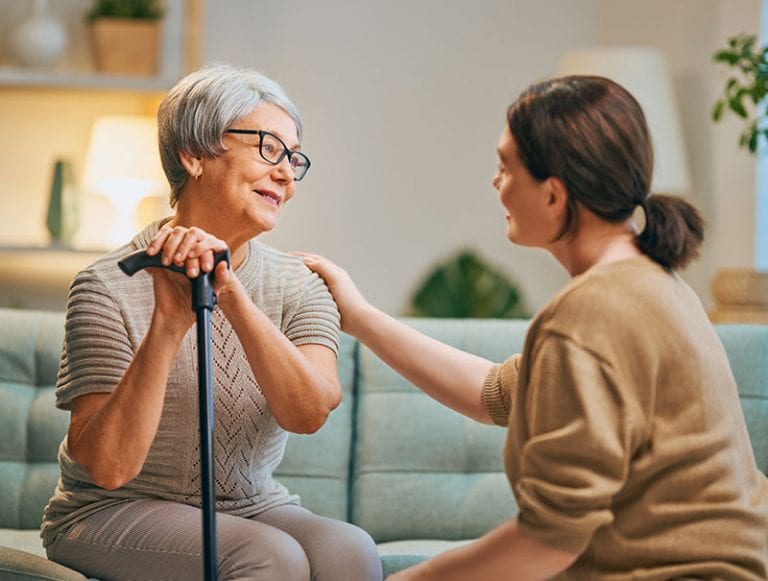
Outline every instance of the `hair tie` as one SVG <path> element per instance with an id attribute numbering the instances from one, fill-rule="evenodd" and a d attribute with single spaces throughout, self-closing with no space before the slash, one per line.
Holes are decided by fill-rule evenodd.
<path id="1" fill-rule="evenodd" d="M 646 210 L 646 205 L 647 197 L 636 206 L 632 212 L 632 216 L 631 217 L 636 231 L 638 235 L 642 233 L 646 227 L 648 214 Z"/>

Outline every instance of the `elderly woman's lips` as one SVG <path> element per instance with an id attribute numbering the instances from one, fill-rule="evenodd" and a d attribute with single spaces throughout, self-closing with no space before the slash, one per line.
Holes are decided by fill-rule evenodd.
<path id="1" fill-rule="evenodd" d="M 255 192 L 261 196 L 264 200 L 274 205 L 278 206 L 280 202 L 280 198 L 272 192 L 268 191 L 260 191 L 256 190 Z"/>

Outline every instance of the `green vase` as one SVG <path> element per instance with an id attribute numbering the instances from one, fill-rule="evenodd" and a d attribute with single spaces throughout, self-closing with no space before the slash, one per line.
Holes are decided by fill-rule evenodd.
<path id="1" fill-rule="evenodd" d="M 50 190 L 46 221 L 46 225 L 53 245 L 70 246 L 79 223 L 79 215 L 78 194 L 72 176 L 71 164 L 65 160 L 57 160 L 54 165 L 53 175 Z"/>

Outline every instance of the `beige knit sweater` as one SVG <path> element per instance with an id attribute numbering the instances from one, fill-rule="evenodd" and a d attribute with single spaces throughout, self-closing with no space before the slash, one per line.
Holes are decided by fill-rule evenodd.
<path id="1" fill-rule="evenodd" d="M 486 381 L 483 401 L 497 423 L 509 426 L 504 465 L 520 508 L 519 523 L 525 533 L 547 545 L 581 555 L 560 579 L 666 579 L 680 577 L 763 580 L 768 578 L 768 479 L 757 469 L 727 356 L 695 293 L 678 277 L 644 257 L 596 267 L 576 278 L 540 311 L 530 327 L 523 353 L 494 368 Z"/>
<path id="2" fill-rule="evenodd" d="M 157 222 L 142 232 L 129 244 L 105 256 L 76 276 L 71 288 L 67 311 L 65 339 L 56 390 L 57 406 L 67 410 L 75 397 L 94 392 L 110 393 L 120 380 L 148 329 L 154 304 L 152 278 L 145 270 L 127 278 L 117 267 L 117 260 L 135 250 L 147 247 L 161 224 Z M 247 517 L 278 505 L 299 501 L 271 476 L 283 456 L 288 434 L 277 425 L 251 370 L 243 350 L 231 326 L 218 308 L 211 315 L 215 426 L 215 490 L 218 511 Z M 199 506 L 202 502 L 199 475 L 198 383 L 195 326 L 185 336 L 170 372 L 159 428 L 140 475 L 120 489 L 111 492 L 93 485 L 84 469 L 71 458 L 65 437 L 59 451 L 61 477 L 44 514 L 41 535 L 47 546 L 62 528 L 71 525 L 96 510 L 129 499 L 151 497 Z M 338 353 L 339 313 L 325 283 L 296 258 L 253 240 L 249 241 L 248 256 L 235 272 L 254 302 L 295 345 L 311 343 L 325 345 Z"/>

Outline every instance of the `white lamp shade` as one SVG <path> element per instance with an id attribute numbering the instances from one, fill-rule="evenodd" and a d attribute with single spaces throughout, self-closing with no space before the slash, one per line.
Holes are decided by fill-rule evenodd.
<path id="1" fill-rule="evenodd" d="M 158 149 L 157 126 L 155 119 L 149 116 L 110 116 L 98 118 L 93 126 L 84 171 L 83 186 L 86 192 L 108 196 L 116 203 L 125 202 L 128 197 L 136 204 L 143 197 L 162 194 L 169 188 L 161 166 Z"/>
<path id="2" fill-rule="evenodd" d="M 690 190 L 690 177 L 680 119 L 671 78 L 664 56 L 660 50 L 652 47 L 608 47 L 602 47 L 568 51 L 564 57 L 559 68 L 560 75 L 584 74 L 601 76 L 611 79 L 624 87 L 638 100 L 646 116 L 653 142 L 655 164 L 652 191 L 656 193 L 673 194 L 687 194 Z"/>
<path id="3" fill-rule="evenodd" d="M 141 199 L 155 199 L 162 194 L 166 199 L 169 187 L 161 166 L 158 149 L 157 126 L 155 119 L 149 116 L 111 116 L 97 118 L 92 130 L 83 174 L 82 187 L 85 193 L 106 197 L 111 201 L 112 217 L 92 226 L 105 231 L 95 237 L 110 246 L 121 244 L 131 239 L 143 222 L 137 212 Z"/>

